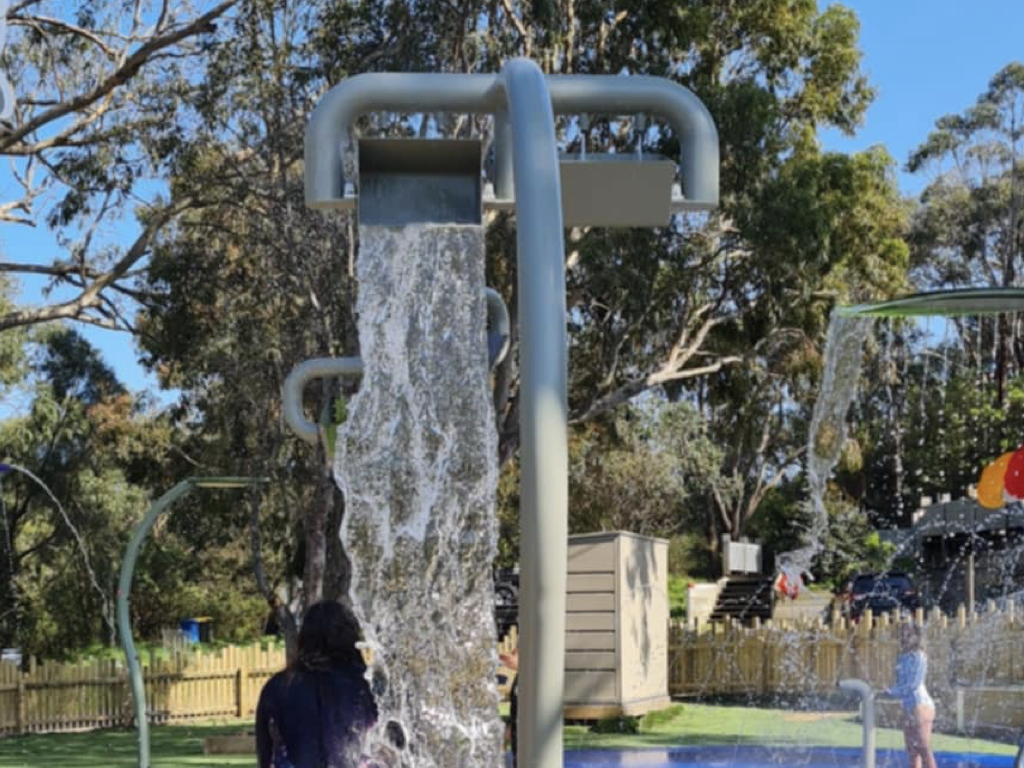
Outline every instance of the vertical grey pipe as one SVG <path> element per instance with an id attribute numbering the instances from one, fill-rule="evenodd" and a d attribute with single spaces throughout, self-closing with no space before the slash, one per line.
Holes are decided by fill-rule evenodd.
<path id="1" fill-rule="evenodd" d="M 511 125 L 518 239 L 518 280 L 521 372 L 520 459 L 521 472 L 520 535 L 521 568 L 519 669 L 518 764 L 532 768 L 561 767 L 563 758 L 562 723 L 564 668 L 565 593 L 567 561 L 567 345 L 564 252 L 560 181 L 552 104 L 544 77 L 535 63 L 523 58 L 508 61 L 503 73 Z"/>
<path id="2" fill-rule="evenodd" d="M 494 154 L 494 195 L 497 200 L 510 200 L 514 198 L 514 176 L 512 156 L 512 145 L 511 126 L 507 110 L 497 110 L 494 115 L 494 136 L 493 140 Z"/>
<path id="3" fill-rule="evenodd" d="M 861 762 L 862 768 L 875 768 L 876 761 L 874 693 L 869 684 L 860 679 L 845 679 L 838 682 L 840 689 L 858 694 L 861 699 L 862 729 L 862 758 Z"/>
<path id="4" fill-rule="evenodd" d="M 129 599 L 134 568 L 140 547 L 157 519 L 171 503 L 191 489 L 194 480 L 188 479 L 177 484 L 158 499 L 152 506 L 144 518 L 134 530 L 122 562 L 117 595 L 117 613 L 118 629 L 128 668 L 132 692 L 138 739 L 139 768 L 150 768 L 150 743 L 144 681 L 133 641 L 129 612 Z"/>

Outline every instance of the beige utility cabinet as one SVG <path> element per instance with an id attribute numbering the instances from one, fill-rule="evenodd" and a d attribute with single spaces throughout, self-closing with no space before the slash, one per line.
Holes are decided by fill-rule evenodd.
<path id="1" fill-rule="evenodd" d="M 567 719 L 595 719 L 625 715 L 638 715 L 669 705 L 668 682 L 668 541 L 625 532 L 607 532 L 569 536 L 568 554 L 565 683 L 564 713 Z"/>

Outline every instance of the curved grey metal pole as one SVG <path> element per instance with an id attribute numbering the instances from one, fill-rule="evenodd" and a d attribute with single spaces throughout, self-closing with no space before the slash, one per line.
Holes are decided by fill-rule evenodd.
<path id="1" fill-rule="evenodd" d="M 489 364 L 492 369 L 505 359 L 511 344 L 511 326 L 509 313 L 506 305 L 499 292 L 494 289 L 487 287 L 484 291 L 487 315 L 487 326 L 488 356 Z"/>
<path id="2" fill-rule="evenodd" d="M 299 438 L 309 443 L 316 443 L 318 436 L 318 428 L 316 424 L 306 419 L 302 406 L 302 396 L 305 385 L 313 378 L 357 378 L 363 374 L 363 365 L 360 357 L 345 357 L 343 358 L 316 358 L 305 361 L 295 366 L 286 378 L 283 387 L 283 415 L 287 424 Z"/>
<path id="3" fill-rule="evenodd" d="M 520 592 L 520 677 L 518 717 L 518 761 L 525 766 L 548 768 L 563 765 L 562 741 L 567 551 L 568 461 L 567 432 L 567 347 L 564 251 L 560 182 L 552 106 L 543 74 L 533 61 L 516 58 L 506 64 L 503 73 L 511 125 L 518 231 L 517 245 L 521 375 L 520 454 L 521 475 L 520 518 L 521 587 Z"/>
<path id="4" fill-rule="evenodd" d="M 314 109 L 305 133 L 305 196 L 308 207 L 323 209 L 339 207 L 344 203 L 345 157 L 355 148 L 351 131 L 357 118 L 373 111 L 451 111 L 471 113 L 493 113 L 501 116 L 504 106 L 501 75 L 365 73 L 350 78 L 331 89 Z M 544 77 L 550 92 L 551 113 L 581 112 L 606 114 L 643 112 L 665 116 L 680 139 L 680 177 L 685 198 L 695 208 L 711 208 L 718 204 L 719 150 L 717 131 L 705 105 L 687 88 L 663 78 L 644 76 L 603 76 L 569 75 Z M 508 165 L 501 156 L 495 159 L 500 170 Z M 500 186 L 508 183 L 499 176 Z M 503 125 L 500 133 L 507 138 Z M 506 150 L 499 145 L 499 155 Z"/>
<path id="5" fill-rule="evenodd" d="M 195 480 L 190 478 L 180 482 L 160 497 L 151 507 L 133 533 L 122 562 L 117 595 L 117 614 L 118 628 L 128 668 L 132 692 L 138 739 L 139 768 L 150 768 L 150 742 L 144 682 L 132 635 L 128 603 L 135 564 L 141 544 L 149 533 L 158 517 L 176 500 L 192 489 Z"/>
<path id="6" fill-rule="evenodd" d="M 871 687 L 864 681 L 860 679 L 847 679 L 839 681 L 839 686 L 842 690 L 856 693 L 860 696 L 862 704 L 863 731 L 862 738 L 862 768 L 875 768 L 876 757 L 875 736 L 875 714 L 874 693 Z"/>
<path id="7" fill-rule="evenodd" d="M 138 736 L 139 768 L 151 768 L 149 732 L 144 682 L 132 635 L 129 610 L 129 600 L 134 569 L 140 547 L 159 516 L 168 509 L 171 504 L 194 488 L 238 488 L 265 481 L 266 478 L 221 476 L 191 477 L 178 483 L 155 501 L 143 519 L 134 530 L 122 561 L 117 594 L 117 616 L 118 628 L 129 671 Z"/>

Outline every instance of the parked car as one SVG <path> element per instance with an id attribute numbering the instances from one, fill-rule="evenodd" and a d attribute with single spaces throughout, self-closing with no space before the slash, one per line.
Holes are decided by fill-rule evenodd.
<path id="1" fill-rule="evenodd" d="M 848 609 L 848 616 L 854 620 L 858 619 L 864 611 L 870 609 L 874 615 L 896 611 L 911 611 L 917 609 L 920 605 L 919 597 L 911 579 L 907 574 L 899 572 L 859 574 L 850 583 Z"/>

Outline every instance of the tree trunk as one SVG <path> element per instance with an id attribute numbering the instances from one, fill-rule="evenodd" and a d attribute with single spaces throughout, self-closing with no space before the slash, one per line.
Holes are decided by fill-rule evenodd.
<path id="1" fill-rule="evenodd" d="M 297 650 L 297 639 L 298 629 L 295 617 L 270 584 L 266 572 L 262 552 L 262 540 L 259 527 L 259 518 L 261 507 L 261 493 L 254 489 L 249 493 L 250 509 L 250 519 L 249 523 L 250 545 L 253 558 L 253 569 L 258 588 L 271 609 L 285 639 L 286 645 L 286 655 L 289 662 L 294 658 Z"/>
<path id="2" fill-rule="evenodd" d="M 321 440 L 318 451 L 321 455 L 320 469 L 317 487 L 311 506 L 304 515 L 305 533 L 305 560 L 303 574 L 303 605 L 305 609 L 322 600 L 324 596 L 324 582 L 326 566 L 326 537 L 327 521 L 334 511 L 335 487 L 329 460 L 326 456 L 326 449 Z"/>

